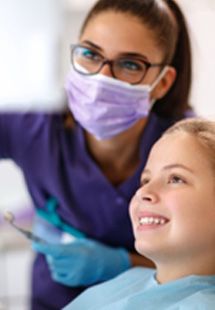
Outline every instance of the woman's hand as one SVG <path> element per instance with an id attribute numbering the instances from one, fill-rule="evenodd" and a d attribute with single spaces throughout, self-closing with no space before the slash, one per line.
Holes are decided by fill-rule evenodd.
<path id="1" fill-rule="evenodd" d="M 94 283 L 107 280 L 115 276 L 131 267 L 131 263 L 129 254 L 124 248 L 113 248 L 91 239 L 75 239 L 72 243 L 63 244 L 33 243 L 33 249 L 36 251 L 45 255 L 53 280 L 62 284 L 73 287 L 78 286 L 82 286 L 94 284 Z"/>

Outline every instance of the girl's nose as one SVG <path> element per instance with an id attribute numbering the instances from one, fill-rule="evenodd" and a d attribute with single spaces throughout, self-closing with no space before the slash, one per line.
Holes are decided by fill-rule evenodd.
<path id="1" fill-rule="evenodd" d="M 148 204 L 153 204 L 157 202 L 158 200 L 158 196 L 156 192 L 151 189 L 147 188 L 146 187 L 148 186 L 143 186 L 145 187 L 141 187 L 138 191 L 137 190 L 136 197 L 143 202 L 150 203 Z"/>

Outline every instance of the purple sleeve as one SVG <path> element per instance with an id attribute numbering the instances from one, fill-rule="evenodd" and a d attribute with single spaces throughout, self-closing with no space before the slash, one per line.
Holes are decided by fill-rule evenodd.
<path id="1" fill-rule="evenodd" d="M 0 114 L 0 158 L 5 158 L 5 159 L 9 158 L 13 158 L 12 149 L 13 149 L 12 145 L 14 144 L 13 140 L 14 141 L 16 135 L 15 131 L 16 132 L 14 124 L 15 116 L 14 114 L 7 113 L 5 114 Z"/>
<path id="2" fill-rule="evenodd" d="M 26 150 L 33 137 L 33 132 L 38 119 L 38 115 L 22 113 L 4 113 L 0 115 L 0 158 L 5 159 L 13 159 L 18 165 L 24 154 Z"/>

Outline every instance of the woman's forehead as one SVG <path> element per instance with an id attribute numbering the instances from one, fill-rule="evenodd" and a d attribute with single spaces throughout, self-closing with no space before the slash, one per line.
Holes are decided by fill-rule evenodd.
<path id="1" fill-rule="evenodd" d="M 119 12 L 110 11 L 106 12 L 102 12 L 92 18 L 87 25 L 81 37 L 81 41 L 85 40 L 89 40 L 96 44 L 106 51 L 110 51 L 115 50 L 115 52 L 136 52 L 142 54 L 146 54 L 150 56 L 152 53 L 154 57 L 153 61 L 160 61 L 163 56 L 163 52 L 157 45 L 157 41 L 154 32 L 144 25 L 142 21 L 136 17 L 131 15 L 127 13 Z"/>

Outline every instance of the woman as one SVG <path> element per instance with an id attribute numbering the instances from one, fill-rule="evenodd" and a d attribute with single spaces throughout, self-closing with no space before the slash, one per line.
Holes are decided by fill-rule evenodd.
<path id="1" fill-rule="evenodd" d="M 129 202 L 138 186 L 141 172 L 145 164 L 149 150 L 165 129 L 177 120 L 185 117 L 188 110 L 188 98 L 191 81 L 191 59 L 189 38 L 183 15 L 174 1 L 158 0 L 99 0 L 89 13 L 82 28 L 78 44 L 73 45 L 71 52 L 72 68 L 66 83 L 70 115 L 24 114 L 8 114 L 0 116 L 0 157 L 13 159 L 22 170 L 37 213 L 35 231 L 50 242 L 53 235 L 53 227 L 57 226 L 60 231 L 68 232 L 86 238 L 76 239 L 72 244 L 57 244 L 55 248 L 47 246 L 42 248 L 40 244 L 34 244 L 34 248 L 38 251 L 33 270 L 32 309 L 60 309 L 88 286 L 111 278 L 134 265 L 143 265 L 152 266 L 151 262 L 138 255 L 134 250 L 132 230 L 128 214 Z"/>
<path id="2" fill-rule="evenodd" d="M 138 252 L 154 261 L 157 270 L 140 267 L 133 268 L 112 280 L 89 289 L 68 306 L 64 310 L 92 309 L 107 310 L 111 309 L 124 310 L 131 309 L 140 310 L 145 309 L 149 310 L 198 309 L 210 310 L 214 309 L 215 299 L 215 268 L 214 264 L 215 256 L 214 244 L 215 240 L 215 208 L 214 204 L 215 196 L 215 162 L 214 158 L 215 148 L 215 122 L 196 119 L 191 119 L 179 122 L 168 130 L 153 147 L 141 177 L 141 185 L 131 201 L 130 212 L 135 238 L 135 246 Z"/>

